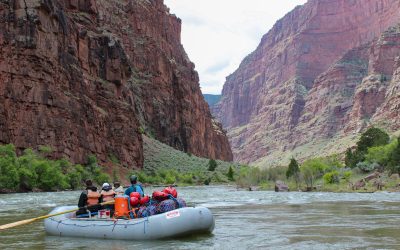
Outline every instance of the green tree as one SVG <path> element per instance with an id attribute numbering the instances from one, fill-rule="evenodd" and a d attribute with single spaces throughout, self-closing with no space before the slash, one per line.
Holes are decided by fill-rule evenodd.
<path id="1" fill-rule="evenodd" d="M 10 144 L 8 145 L 0 146 L 0 189 L 5 189 L 16 190 L 17 187 L 19 182 L 18 177 L 18 173 L 16 163 L 16 158 L 15 149 L 14 145 Z"/>
<path id="2" fill-rule="evenodd" d="M 289 180 L 290 177 L 294 177 L 294 176 L 299 174 L 300 170 L 299 166 L 297 161 L 292 157 L 289 164 L 288 168 L 286 172 L 286 176 Z"/>
<path id="3" fill-rule="evenodd" d="M 294 179 L 296 184 L 297 188 L 299 188 L 300 174 L 300 170 L 297 160 L 292 157 L 289 164 L 288 168 L 286 172 L 286 177 L 287 179 L 292 178 Z"/>
<path id="4" fill-rule="evenodd" d="M 307 186 L 308 187 L 312 189 L 317 178 L 321 178 L 328 169 L 329 171 L 329 166 L 320 158 L 314 158 L 316 159 L 311 159 L 304 162 L 301 167 L 300 170 L 304 178 L 304 180 Z"/>
<path id="5" fill-rule="evenodd" d="M 233 166 L 230 166 L 228 171 L 227 176 L 229 181 L 234 181 L 234 171 L 232 167 Z"/>
<path id="6" fill-rule="evenodd" d="M 83 170 L 82 166 L 78 165 L 74 166 L 74 169 L 67 173 L 67 181 L 71 189 L 75 189 L 79 187 L 80 187 L 83 181 L 82 170 Z"/>
<path id="7" fill-rule="evenodd" d="M 99 172 L 101 173 L 96 174 L 93 179 L 94 179 L 94 180 L 97 184 L 102 185 L 102 184 L 107 182 L 108 184 L 110 181 L 110 176 L 108 174 L 104 173 Z"/>
<path id="8" fill-rule="evenodd" d="M 396 173 L 400 174 L 400 136 L 397 140 L 397 146 L 391 153 L 391 154 L 388 166 L 389 170 L 390 173 L 392 174 Z"/>
<path id="9" fill-rule="evenodd" d="M 357 167 L 357 165 L 358 163 L 363 161 L 365 157 L 363 153 L 362 153 L 357 150 L 354 151 L 350 148 L 348 148 L 345 155 L 345 163 L 347 167 L 353 168 Z"/>
<path id="10" fill-rule="evenodd" d="M 361 153 L 366 153 L 369 147 L 380 146 L 388 144 L 390 139 L 389 135 L 384 131 L 378 128 L 372 127 L 366 131 L 362 134 L 360 139 L 357 143 L 357 151 Z"/>
<path id="11" fill-rule="evenodd" d="M 216 167 L 218 166 L 217 162 L 213 159 L 210 159 L 208 165 L 208 171 L 215 171 Z"/>
<path id="12" fill-rule="evenodd" d="M 390 143 L 386 145 L 380 146 L 376 146 L 368 148 L 367 154 L 365 156 L 365 160 L 368 162 L 373 163 L 377 163 L 382 166 L 386 166 L 388 165 L 394 151 L 397 148 L 398 144 L 398 139 L 394 140 Z"/>

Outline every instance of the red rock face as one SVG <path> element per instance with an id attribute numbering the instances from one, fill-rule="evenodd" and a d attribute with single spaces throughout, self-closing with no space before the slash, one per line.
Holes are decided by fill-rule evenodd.
<path id="1" fill-rule="evenodd" d="M 238 161 L 251 162 L 278 152 L 290 152 L 299 146 L 319 138 L 331 138 L 345 131 L 349 132 L 361 128 L 359 121 L 373 115 L 380 104 L 384 101 L 386 88 L 381 88 L 363 97 L 358 87 L 366 76 L 375 71 L 385 75 L 393 71 L 392 57 L 387 56 L 394 52 L 364 45 L 371 42 L 390 26 L 400 21 L 400 2 L 396 0 L 310 0 L 303 6 L 298 7 L 276 23 L 274 27 L 263 38 L 257 49 L 243 60 L 239 68 L 228 77 L 223 89 L 221 101 L 216 108 L 216 115 L 228 129 L 235 157 Z M 372 97 L 377 100 L 377 104 L 366 101 Z M 346 125 L 355 121 L 356 126 Z M 362 108 L 357 108 L 358 99 Z"/>
<path id="2" fill-rule="evenodd" d="M 31 0 L 0 1 L 0 143 L 14 143 L 18 149 L 48 145 L 54 149 L 54 157 L 65 156 L 78 163 L 84 163 L 88 154 L 96 154 L 102 162 L 107 162 L 111 156 L 116 156 L 124 166 L 141 167 L 143 162 L 142 138 L 139 132 L 144 128 L 153 133 L 155 137 L 177 148 L 202 156 L 230 160 L 232 156 L 227 139 L 221 129 L 212 122 L 208 108 L 201 95 L 197 74 L 180 44 L 180 20 L 169 14 L 162 1 L 111 1 L 77 0 L 59 1 Z"/>

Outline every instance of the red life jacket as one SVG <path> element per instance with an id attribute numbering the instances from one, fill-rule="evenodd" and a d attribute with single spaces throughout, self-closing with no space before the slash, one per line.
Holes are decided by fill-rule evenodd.
<path id="1" fill-rule="evenodd" d="M 88 191 L 87 198 L 88 196 L 87 201 L 87 205 L 90 206 L 99 204 L 99 201 L 100 195 L 97 191 L 93 191 L 89 189 L 90 190 L 86 190 Z"/>
<path id="2" fill-rule="evenodd" d="M 103 198 L 103 202 L 105 202 L 110 201 L 114 199 L 115 193 L 113 190 L 109 190 L 109 191 L 102 190 L 101 193 L 101 194 Z"/>

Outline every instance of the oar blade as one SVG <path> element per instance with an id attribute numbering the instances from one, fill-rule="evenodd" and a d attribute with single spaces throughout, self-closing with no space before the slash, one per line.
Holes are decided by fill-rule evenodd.
<path id="1" fill-rule="evenodd" d="M 35 218 L 31 219 L 28 219 L 24 220 L 11 223 L 3 225 L 0 226 L 0 230 L 2 230 L 18 226 L 26 224 L 28 224 L 35 221 L 37 219 Z"/>

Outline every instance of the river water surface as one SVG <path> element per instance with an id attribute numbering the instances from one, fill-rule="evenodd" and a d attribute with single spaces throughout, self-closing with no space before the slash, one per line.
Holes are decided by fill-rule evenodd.
<path id="1" fill-rule="evenodd" d="M 232 187 L 192 187 L 178 188 L 179 196 L 185 199 L 189 205 L 200 206 L 205 206 L 211 209 L 215 217 L 216 225 L 214 232 L 210 235 L 193 236 L 180 239 L 152 241 L 122 241 L 46 236 L 42 221 L 0 232 L 0 249 L 120 249 L 274 249 L 400 249 L 400 193 L 369 193 L 365 194 L 357 193 L 299 193 L 295 192 L 287 193 L 238 191 Z M 59 192 L 57 193 L 44 193 L 12 194 L 0 195 L 0 225 L 46 214 L 53 208 L 57 206 L 77 203 L 80 192 Z M 146 188 L 145 192 L 150 194 L 153 189 Z"/>

